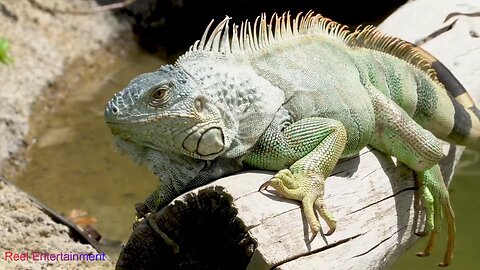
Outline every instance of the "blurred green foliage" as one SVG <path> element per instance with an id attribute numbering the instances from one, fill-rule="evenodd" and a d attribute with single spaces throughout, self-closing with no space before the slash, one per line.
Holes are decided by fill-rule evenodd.
<path id="1" fill-rule="evenodd" d="M 10 44 L 8 40 L 6 38 L 0 37 L 0 63 L 2 63 L 8 65 L 13 63 L 13 59 L 9 56 Z"/>

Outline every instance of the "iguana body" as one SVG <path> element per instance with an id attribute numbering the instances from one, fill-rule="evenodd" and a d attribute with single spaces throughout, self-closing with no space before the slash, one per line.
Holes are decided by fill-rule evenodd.
<path id="1" fill-rule="evenodd" d="M 420 194 L 427 211 L 426 232 L 431 232 L 431 237 L 426 249 L 421 255 L 428 255 L 440 230 L 441 216 L 445 217 L 448 223 L 449 241 L 442 265 L 449 265 L 452 256 L 455 233 L 454 217 L 448 195 L 438 164 L 443 155 L 439 138 L 457 144 L 477 144 L 480 134 L 479 111 L 464 89 L 442 65 L 427 53 L 409 43 L 383 35 L 370 26 L 350 33 L 344 26 L 312 13 L 291 20 L 289 16 L 273 17 L 269 24 L 263 15 L 252 27 L 248 22 L 233 28 L 233 35 L 229 29 L 228 18 L 223 21 L 209 34 L 208 27 L 201 40 L 196 42 L 175 64 L 161 67 L 158 71 L 141 75 L 133 80 L 126 89 L 116 94 L 106 107 L 105 118 L 113 133 L 118 139 L 119 147 L 138 159 L 148 161 L 161 181 L 158 189 L 147 199 L 147 204 L 153 212 L 168 203 L 176 196 L 187 190 L 240 170 L 246 164 L 257 168 L 280 171 L 262 187 L 273 186 L 283 197 L 300 200 L 314 237 L 320 229 L 315 210 L 324 218 L 330 228 L 327 235 L 335 231 L 336 223 L 323 203 L 323 185 L 339 158 L 353 155 L 368 145 L 397 158 L 416 172 Z M 440 75 L 446 86 L 438 81 L 436 69 Z"/>

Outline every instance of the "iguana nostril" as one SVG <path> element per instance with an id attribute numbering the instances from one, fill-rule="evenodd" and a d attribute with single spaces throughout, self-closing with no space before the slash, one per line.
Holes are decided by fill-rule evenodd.
<path id="1" fill-rule="evenodd" d="M 121 112 L 119 108 L 115 103 L 110 101 L 111 102 L 108 102 L 104 111 L 104 117 L 106 122 L 109 123 L 114 123 L 118 121 L 120 116 Z"/>

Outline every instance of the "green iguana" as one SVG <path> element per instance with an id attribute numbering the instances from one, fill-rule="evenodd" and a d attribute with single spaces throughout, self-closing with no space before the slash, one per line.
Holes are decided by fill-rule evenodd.
<path id="1" fill-rule="evenodd" d="M 272 17 L 269 22 L 263 14 L 251 25 L 248 21 L 230 29 L 228 16 L 210 32 L 208 26 L 202 38 L 173 64 L 134 78 L 124 90 L 116 94 L 106 107 L 105 118 L 120 148 L 139 160 L 147 161 L 160 180 L 159 188 L 147 199 L 146 204 L 151 211 L 157 211 L 183 192 L 240 170 L 245 165 L 279 172 L 260 188 L 272 187 L 283 197 L 300 201 L 313 236 L 319 232 L 320 224 L 315 215 L 316 210 L 329 226 L 328 235 L 335 231 L 336 222 L 323 202 L 324 183 L 340 158 L 354 155 L 368 145 L 396 158 L 414 171 L 418 182 L 418 192 L 426 208 L 426 225 L 423 234 L 430 233 L 430 239 L 424 251 L 417 253 L 420 257 L 429 255 L 436 240 L 444 216 L 448 225 L 448 244 L 441 266 L 449 265 L 452 258 L 455 235 L 454 215 L 438 163 L 443 156 L 440 139 L 463 145 L 478 144 L 480 133 L 480 112 L 463 87 L 443 65 L 425 51 L 406 41 L 385 35 L 370 25 L 351 32 L 345 26 L 310 12 L 292 19 L 289 14 Z"/>

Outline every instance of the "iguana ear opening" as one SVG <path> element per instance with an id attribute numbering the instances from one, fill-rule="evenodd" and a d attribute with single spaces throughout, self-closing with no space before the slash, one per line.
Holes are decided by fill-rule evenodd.
<path id="1" fill-rule="evenodd" d="M 197 97 L 194 101 L 194 108 L 197 113 L 202 114 L 205 108 L 206 100 L 202 95 L 201 97 Z"/>

